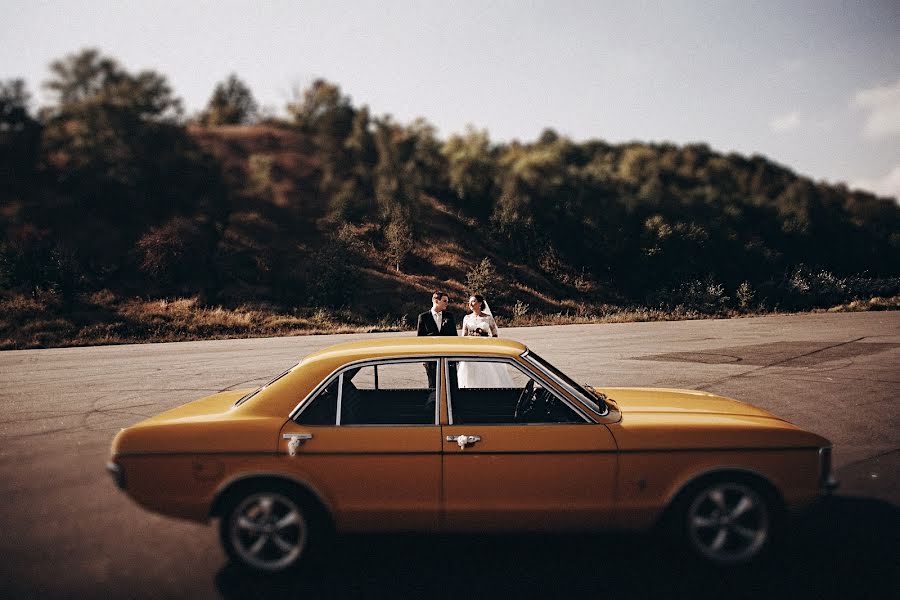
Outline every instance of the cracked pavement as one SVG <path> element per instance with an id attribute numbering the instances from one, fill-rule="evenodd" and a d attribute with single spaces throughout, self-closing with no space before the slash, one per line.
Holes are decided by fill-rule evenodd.
<path id="1" fill-rule="evenodd" d="M 158 517 L 136 506 L 115 488 L 104 471 L 110 440 L 119 429 L 159 412 L 218 391 L 256 387 L 286 369 L 311 351 L 342 341 L 403 335 L 412 333 L 353 334 L 0 352 L 0 492 L 5 502 L 0 518 L 0 565 L 0 597 L 94 597 L 109 591 L 110 597 L 221 597 L 224 559 L 214 528 Z M 830 439 L 834 444 L 834 463 L 844 499 L 863 499 L 892 516 L 900 504 L 900 414 L 897 397 L 900 389 L 900 311 L 766 316 L 742 319 L 513 328 L 501 328 L 501 336 L 516 338 L 581 382 L 602 386 L 674 387 L 705 390 L 753 404 Z"/>

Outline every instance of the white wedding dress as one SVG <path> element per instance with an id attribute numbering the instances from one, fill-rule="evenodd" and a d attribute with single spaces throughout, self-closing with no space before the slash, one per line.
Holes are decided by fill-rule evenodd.
<path id="1" fill-rule="evenodd" d="M 503 363 L 493 362 L 485 362 L 466 361 L 458 363 L 457 376 L 459 388 L 512 388 L 514 384 L 507 371 L 509 367 Z M 498 330 L 493 317 L 489 314 L 484 313 L 480 316 L 471 313 L 463 319 L 462 336 L 474 336 L 497 337 Z"/>

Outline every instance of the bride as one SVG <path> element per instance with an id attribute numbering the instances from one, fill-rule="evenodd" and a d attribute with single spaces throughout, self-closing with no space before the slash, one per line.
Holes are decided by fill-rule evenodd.
<path id="1" fill-rule="evenodd" d="M 458 384 L 460 388 L 502 388 L 515 387 L 504 364 L 492 362 L 459 362 L 457 372 Z M 463 319 L 462 330 L 462 336 L 498 337 L 498 329 L 486 301 L 481 294 L 473 294 L 468 301 L 472 312 Z"/>

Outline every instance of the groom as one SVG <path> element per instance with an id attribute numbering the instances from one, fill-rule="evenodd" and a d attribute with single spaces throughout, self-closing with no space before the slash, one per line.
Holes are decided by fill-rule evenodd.
<path id="1" fill-rule="evenodd" d="M 417 330 L 417 336 L 457 336 L 455 321 L 453 315 L 446 310 L 449 302 L 449 295 L 442 291 L 435 291 L 432 296 L 432 309 L 418 315 Z M 435 388 L 435 363 L 430 361 L 425 364 L 429 388 Z"/>
<path id="2" fill-rule="evenodd" d="M 449 297 L 444 291 L 436 291 L 432 296 L 432 309 L 418 315 L 417 332 L 417 336 L 457 336 L 455 320 L 452 314 L 446 310 L 449 302 Z"/>

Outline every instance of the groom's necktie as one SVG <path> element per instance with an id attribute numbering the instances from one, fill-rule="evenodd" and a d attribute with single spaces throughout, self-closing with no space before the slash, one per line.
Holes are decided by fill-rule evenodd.
<path id="1" fill-rule="evenodd" d="M 431 313 L 433 314 L 438 331 L 440 331 L 442 320 L 442 312 L 435 312 Z"/>

